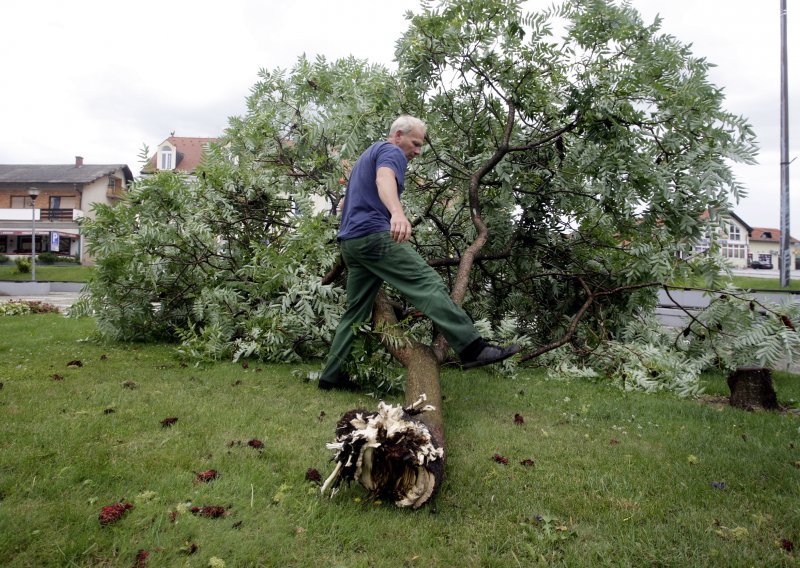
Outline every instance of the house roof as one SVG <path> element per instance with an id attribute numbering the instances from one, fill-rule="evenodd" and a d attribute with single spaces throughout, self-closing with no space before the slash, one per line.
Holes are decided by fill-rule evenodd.
<path id="1" fill-rule="evenodd" d="M 209 143 L 217 142 L 218 138 L 182 137 L 171 136 L 159 144 L 160 147 L 167 142 L 176 148 L 176 165 L 175 170 L 190 173 L 194 172 L 201 162 L 204 153 Z M 147 164 L 141 171 L 142 174 L 158 172 L 157 163 L 158 151 L 150 159 Z"/>
<path id="2" fill-rule="evenodd" d="M 0 164 L 0 183 L 9 184 L 86 184 L 108 175 L 119 172 L 123 175 L 126 181 L 133 181 L 133 176 L 128 166 L 124 164 L 86 165 L 67 164 L 49 165 L 25 164 Z"/>
<path id="3" fill-rule="evenodd" d="M 723 213 L 737 222 L 750 234 L 753 229 L 742 219 L 731 210 L 728 210 Z M 701 216 L 701 219 L 707 219 L 710 217 L 710 213 L 707 209 Z"/>
<path id="4" fill-rule="evenodd" d="M 780 243 L 781 230 L 772 228 L 753 227 L 750 238 L 751 241 L 759 241 Z M 800 242 L 796 239 L 790 236 L 790 242 L 793 244 Z"/>

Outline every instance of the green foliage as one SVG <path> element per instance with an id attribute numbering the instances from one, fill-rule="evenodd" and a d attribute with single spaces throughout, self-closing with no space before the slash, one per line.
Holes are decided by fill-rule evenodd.
<path id="1" fill-rule="evenodd" d="M 4 264 L 8 262 L 9 261 L 9 257 L 8 256 L 4 254 L 0 254 L 0 264 Z"/>
<path id="2" fill-rule="evenodd" d="M 16 271 L 20 274 L 29 274 L 32 268 L 30 259 L 26 257 L 17 257 L 15 260 Z"/>
<path id="3" fill-rule="evenodd" d="M 403 201 L 416 227 L 412 244 L 436 268 L 472 317 L 494 330 L 511 321 L 529 349 L 544 352 L 561 344 L 566 367 L 590 368 L 628 388 L 697 392 L 692 379 L 715 358 L 701 349 L 680 349 L 666 341 L 640 341 L 631 324 L 656 305 L 656 288 L 666 282 L 700 278 L 711 288 L 721 286 L 723 264 L 714 230 L 743 191 L 732 175 L 731 162 L 752 163 L 755 154 L 754 135 L 747 121 L 724 110 L 722 90 L 708 82 L 709 63 L 673 37 L 661 33 L 659 20 L 647 25 L 628 3 L 572 0 L 538 13 L 526 13 L 522 0 L 466 0 L 423 4 L 396 45 L 397 72 L 350 58 L 333 61 L 300 57 L 292 70 L 262 70 L 248 98 L 245 116 L 235 117 L 194 178 L 161 173 L 139 180 L 119 208 L 99 208 L 85 230 L 99 269 L 77 313 L 96 314 L 103 337 L 128 340 L 162 338 L 180 341 L 182 354 L 195 358 L 260 358 L 273 361 L 299 361 L 324 355 L 343 301 L 343 278 L 319 283 L 336 261 L 335 230 L 345 183 L 354 159 L 372 142 L 385 136 L 390 121 L 401 112 L 418 115 L 429 123 L 426 150 L 409 171 Z M 375 385 L 397 386 L 397 374 L 368 342 L 352 358 L 359 374 Z M 767 348 L 766 335 L 737 333 L 746 320 L 729 317 L 730 332 L 761 348 L 763 358 L 776 356 L 775 345 L 793 346 L 787 337 Z M 430 342 L 432 328 L 405 320 L 407 336 Z M 708 253 L 689 257 L 690 243 L 708 234 L 711 240 Z M 634 337 L 636 356 L 624 348 Z"/>
<path id="4" fill-rule="evenodd" d="M 59 313 L 58 307 L 50 304 L 39 301 L 32 301 L 22 300 L 16 301 L 0 302 L 0 316 L 10 316 L 36 314 L 49 313 Z"/>
<path id="5" fill-rule="evenodd" d="M 44 264 L 48 264 L 52 265 L 61 257 L 52 252 L 47 251 L 42 253 L 38 254 L 36 258 L 37 262 L 40 262 Z"/>

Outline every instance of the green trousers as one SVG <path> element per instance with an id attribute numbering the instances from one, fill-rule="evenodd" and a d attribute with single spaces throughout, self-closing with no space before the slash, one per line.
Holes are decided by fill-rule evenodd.
<path id="1" fill-rule="evenodd" d="M 441 277 L 424 260 L 408 242 L 400 244 L 393 241 L 387 231 L 340 242 L 342 254 L 348 269 L 347 284 L 347 307 L 337 328 L 324 370 L 319 380 L 331 383 L 338 382 L 342 366 L 350 353 L 355 336 L 353 326 L 370 320 L 374 301 L 381 284 L 385 281 L 405 296 L 419 310 L 431 319 L 447 340 L 450 346 L 458 353 L 480 337 L 468 315 L 451 299 Z"/>

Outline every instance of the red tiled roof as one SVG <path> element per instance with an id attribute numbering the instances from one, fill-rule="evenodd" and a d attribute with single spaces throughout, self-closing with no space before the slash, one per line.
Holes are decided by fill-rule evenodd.
<path id="1" fill-rule="evenodd" d="M 160 146 L 167 142 L 176 147 L 176 164 L 175 171 L 193 173 L 201 161 L 204 152 L 208 144 L 216 142 L 218 138 L 182 137 L 171 136 L 158 145 Z M 156 163 L 158 152 L 158 150 L 150 159 L 147 165 L 142 169 L 142 173 L 152 173 L 157 171 Z"/>
<path id="2" fill-rule="evenodd" d="M 781 231 L 778 229 L 771 228 L 753 227 L 750 238 L 751 241 L 780 242 L 781 235 Z M 790 237 L 791 244 L 800 242 L 797 239 Z"/>

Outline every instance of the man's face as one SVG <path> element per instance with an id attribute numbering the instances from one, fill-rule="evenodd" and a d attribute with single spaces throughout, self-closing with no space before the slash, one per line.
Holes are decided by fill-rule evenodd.
<path id="1" fill-rule="evenodd" d="M 403 133 L 399 131 L 395 132 L 390 141 L 399 147 L 403 152 L 409 162 L 414 158 L 421 153 L 422 145 L 423 147 L 425 132 L 417 128 L 413 128 L 407 133 Z"/>

